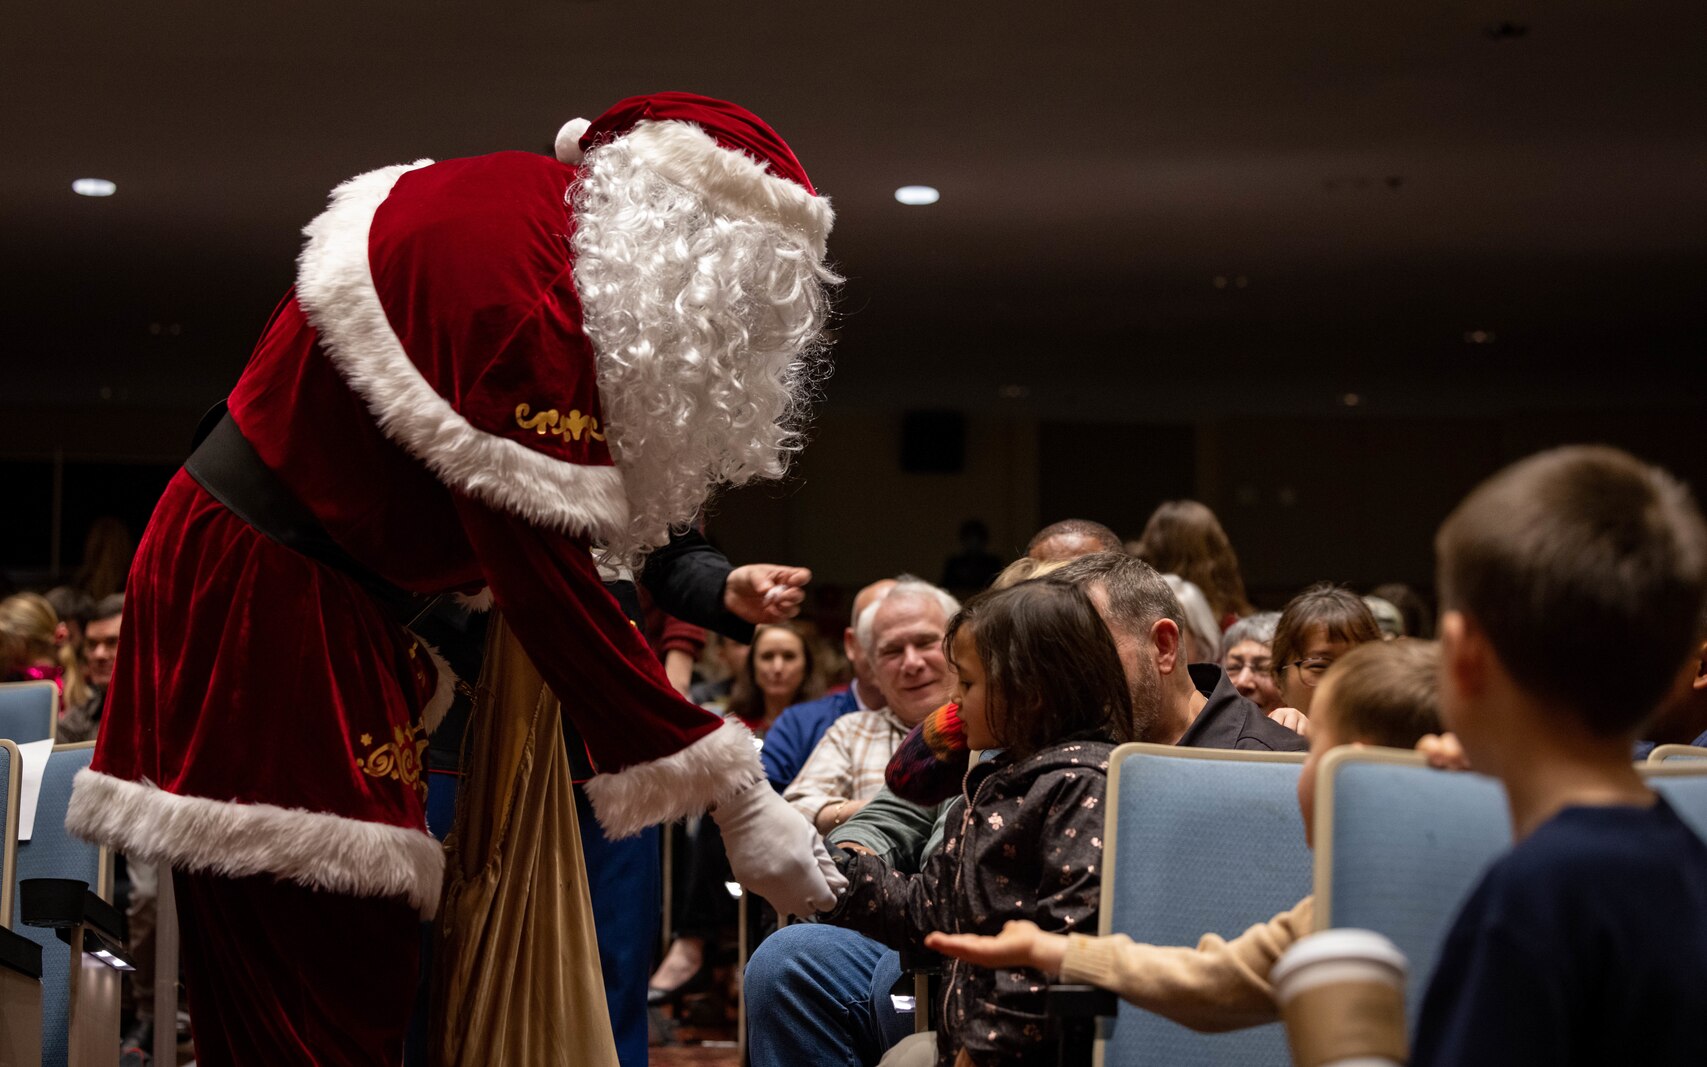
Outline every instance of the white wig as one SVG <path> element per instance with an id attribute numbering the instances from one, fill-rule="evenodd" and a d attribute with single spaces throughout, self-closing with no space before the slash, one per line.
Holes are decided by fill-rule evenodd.
<path id="1" fill-rule="evenodd" d="M 633 563 L 695 518 L 717 485 L 780 477 L 800 445 L 806 405 L 816 378 L 828 305 L 825 287 L 839 281 L 805 234 L 775 223 L 717 213 L 698 194 L 657 174 L 618 139 L 588 151 L 570 196 L 576 214 L 574 277 L 584 314 L 584 327 L 595 349 L 598 384 L 613 455 L 622 474 L 630 512 L 629 528 L 602 546 L 613 557 Z"/>

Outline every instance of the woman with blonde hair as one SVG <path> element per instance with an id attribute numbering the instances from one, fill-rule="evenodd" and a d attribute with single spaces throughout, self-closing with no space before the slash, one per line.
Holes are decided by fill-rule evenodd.
<path id="1" fill-rule="evenodd" d="M 1221 630 L 1254 611 L 1246 596 L 1237 557 L 1225 532 L 1212 510 L 1199 501 L 1165 501 L 1155 509 L 1147 523 L 1135 553 L 1161 573 L 1178 575 L 1199 587 L 1207 598 Z"/>
<path id="2" fill-rule="evenodd" d="M 90 693 L 65 627 L 46 598 L 36 593 L 19 593 L 0 601 L 0 681 L 52 680 L 60 689 L 60 709 L 80 705 L 88 700 Z"/>

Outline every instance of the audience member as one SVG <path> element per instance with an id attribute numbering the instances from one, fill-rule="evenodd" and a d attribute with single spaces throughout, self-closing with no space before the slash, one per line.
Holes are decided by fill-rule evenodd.
<path id="1" fill-rule="evenodd" d="M 1415 1067 L 1548 1064 L 1694 1065 L 1703 1061 L 1698 1009 L 1707 980 L 1707 845 L 1637 773 L 1629 758 L 1632 745 L 1694 648 L 1707 591 L 1707 528 L 1684 486 L 1619 450 L 1574 446 L 1541 453 L 1507 468 L 1477 488 L 1447 519 L 1436 537 L 1444 724 L 1456 733 L 1473 764 L 1506 786 L 1516 845 L 1488 869 L 1450 928 L 1425 996 L 1411 1061 Z"/>
<path id="2" fill-rule="evenodd" d="M 786 927 L 761 943 L 749 963 L 747 977 L 750 1058 L 754 1067 L 791 1067 L 798 1064 L 872 1065 L 912 1028 L 912 1019 L 895 1011 L 888 991 L 901 974 L 898 953 L 858 933 L 822 924 L 804 923 Z M 1256 706 L 1238 696 L 1217 666 L 1205 664 L 1186 672 L 1179 653 L 1181 608 L 1166 582 L 1144 562 L 1119 550 L 1089 555 L 1060 567 L 1051 575 L 1082 588 L 1108 628 L 1123 668 L 1133 712 L 1133 734 L 1140 739 L 1189 747 L 1302 750 L 1308 742 L 1265 717 Z M 899 871 L 917 870 L 940 848 L 947 827 L 965 801 L 960 787 L 967 764 L 946 762 L 929 779 L 937 792 L 925 803 L 912 803 L 883 788 L 861 811 L 826 836 L 830 845 L 868 851 Z"/>
<path id="3" fill-rule="evenodd" d="M 1407 636 L 1402 615 L 1397 606 L 1382 598 L 1372 595 L 1366 595 L 1361 598 L 1369 609 L 1385 641 Z"/>
<path id="4" fill-rule="evenodd" d="M 980 519 L 968 519 L 959 527 L 960 552 L 945 561 L 940 585 L 956 596 L 968 596 L 986 588 L 1001 571 L 1004 565 L 1003 559 L 989 551 L 989 529 Z"/>
<path id="5" fill-rule="evenodd" d="M 1406 636 L 1428 639 L 1434 637 L 1434 623 L 1432 610 L 1422 595 L 1404 583 L 1385 583 L 1372 590 L 1371 595 L 1384 599 L 1398 608 L 1402 618 Z"/>
<path id="6" fill-rule="evenodd" d="M 725 709 L 737 678 L 745 671 L 751 646 L 722 635 L 712 632 L 707 634 L 707 640 L 701 662 L 706 677 L 690 686 L 690 699 L 708 709 L 721 712 Z"/>
<path id="7" fill-rule="evenodd" d="M 1689 658 L 1658 710 L 1643 732 L 1645 740 L 1637 745 L 1635 753 L 1637 759 L 1645 758 L 1656 746 L 1664 744 L 1687 744 L 1707 748 L 1707 611 L 1697 623 L 1694 655 Z"/>
<path id="8" fill-rule="evenodd" d="M 1273 667 L 1283 705 L 1309 716 L 1316 685 L 1332 662 L 1358 644 L 1382 639 L 1379 627 L 1364 601 L 1346 588 L 1324 582 L 1313 585 L 1292 599 L 1278 618 L 1271 647 Z"/>
<path id="9" fill-rule="evenodd" d="M 1306 740 L 1265 716 L 1260 707 L 1240 695 L 1214 661 L 1188 665 L 1182 653 L 1183 610 L 1164 578 L 1140 559 L 1121 553 L 1100 553 L 1073 560 L 1053 576 L 1083 586 L 1109 625 L 1132 686 L 1136 736 L 1148 742 L 1196 747 L 1297 751 L 1307 748 Z"/>
<path id="10" fill-rule="evenodd" d="M 952 681 L 942 645 L 946 626 L 961 605 L 945 591 L 913 578 L 903 578 L 861 613 L 856 624 L 856 639 L 872 665 L 885 704 L 882 709 L 849 713 L 831 725 L 783 796 L 822 833 L 827 833 L 857 812 L 883 784 L 885 769 L 902 737 L 950 697 Z"/>
<path id="11" fill-rule="evenodd" d="M 94 740 L 97 735 L 107 688 L 113 674 L 118 649 L 125 594 L 119 593 L 104 598 L 91 610 L 82 645 L 83 666 L 87 683 L 88 697 L 80 703 L 68 705 L 58 724 L 55 739 L 63 743 Z"/>
<path id="12" fill-rule="evenodd" d="M 89 689 L 74 648 L 70 645 L 68 630 L 59 620 L 50 603 L 38 593 L 17 593 L 0 601 L 0 681 L 52 680 L 59 689 L 61 713 L 89 700 Z"/>
<path id="13" fill-rule="evenodd" d="M 1283 706 L 1273 670 L 1272 643 L 1276 626 L 1280 617 L 1279 612 L 1261 612 L 1240 619 L 1227 629 L 1221 641 L 1219 658 L 1225 672 L 1239 694 L 1257 705 L 1268 715 Z"/>
<path id="14" fill-rule="evenodd" d="M 1182 632 L 1188 662 L 1214 662 L 1220 644 L 1222 630 L 1208 601 L 1199 587 L 1176 574 L 1163 573 L 1162 577 L 1174 592 L 1181 605 L 1184 621 Z"/>
<path id="15" fill-rule="evenodd" d="M 895 579 L 882 579 L 861 589 L 854 598 L 849 624 L 843 631 L 843 648 L 853 672 L 853 679 L 845 689 L 786 709 L 775 721 L 764 739 L 761 760 L 767 777 L 779 792 L 788 787 L 832 723 L 848 712 L 873 710 L 886 704 L 869 659 L 857 639 L 855 627 L 861 612 L 895 585 Z"/>
<path id="16" fill-rule="evenodd" d="M 1094 521 L 1081 519 L 1066 519 L 1046 526 L 1037 532 L 1028 544 L 1026 556 L 1040 562 L 1067 560 L 1095 552 L 1123 552 L 1124 548 L 1118 536 L 1108 527 Z"/>
<path id="17" fill-rule="evenodd" d="M 82 589 L 68 585 L 60 585 L 48 590 L 44 595 L 62 624 L 66 627 L 68 643 L 72 649 L 80 654 L 84 629 L 95 607 L 95 599 Z"/>
<path id="18" fill-rule="evenodd" d="M 1200 1031 L 1217 1032 L 1274 1022 L 1278 1015 L 1268 972 L 1290 944 L 1313 931 L 1313 897 L 1307 897 L 1295 907 L 1228 940 L 1213 932 L 1205 934 L 1194 948 L 1138 944 L 1125 935 L 1055 934 L 1026 919 L 1007 923 L 998 936 L 932 933 L 927 947 L 986 968 L 1028 967 L 1074 982 L 1089 982 L 1112 990 L 1136 1006 Z M 1433 642 L 1370 643 L 1347 653 L 1324 677 L 1317 700 L 1317 718 L 1310 740 L 1310 754 L 1300 774 L 1298 797 L 1307 842 L 1312 837 L 1316 772 L 1324 753 L 1348 743 L 1410 748 L 1440 728 L 1438 691 L 1439 649 Z"/>
<path id="19" fill-rule="evenodd" d="M 844 848 L 834 850 L 849 883 L 843 898 L 825 919 L 894 946 L 920 946 L 931 929 L 994 933 L 1006 919 L 1026 917 L 1055 932 L 1091 928 L 1100 903 L 1104 793 L 1109 756 L 1116 744 L 1132 738 L 1130 699 L 1118 653 L 1096 610 L 1080 589 L 1051 577 L 976 597 L 950 624 L 948 641 L 959 682 L 955 694 L 971 746 L 1002 751 L 968 773 L 967 790 L 973 799 L 921 872 L 903 877 L 875 856 Z M 952 964 L 947 978 L 937 1063 L 1042 1063 L 1050 1046 L 1043 1026 L 1045 984 L 1039 975 L 994 972 Z"/>
<path id="20" fill-rule="evenodd" d="M 1251 613 L 1237 557 L 1225 532 L 1212 510 L 1199 501 L 1164 501 L 1151 515 L 1140 538 L 1138 554 L 1160 572 L 1176 574 L 1198 586 L 1206 596 L 1219 629 L 1224 630 L 1237 618 Z"/>
<path id="21" fill-rule="evenodd" d="M 72 583 L 96 600 L 124 591 L 134 552 L 134 543 L 125 524 L 111 515 L 95 518 L 85 538 L 83 559 Z"/>

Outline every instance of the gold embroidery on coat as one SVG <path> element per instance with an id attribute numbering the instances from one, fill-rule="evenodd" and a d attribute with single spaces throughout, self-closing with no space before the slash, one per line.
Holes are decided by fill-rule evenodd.
<path id="1" fill-rule="evenodd" d="M 428 745 L 423 726 L 407 727 L 393 726 L 393 740 L 370 750 L 367 756 L 356 760 L 357 767 L 369 776 L 397 780 L 414 789 L 424 802 L 428 787 L 424 776 L 422 757 Z M 372 745 L 372 734 L 363 733 L 359 738 L 362 745 Z"/>
<path id="2" fill-rule="evenodd" d="M 572 409 L 565 415 L 554 408 L 532 414 L 530 405 L 523 403 L 516 407 L 516 422 L 521 429 L 533 429 L 540 436 L 555 433 L 567 441 L 580 441 L 584 434 L 597 441 L 604 441 L 606 436 L 599 428 L 600 424 L 597 417 Z"/>

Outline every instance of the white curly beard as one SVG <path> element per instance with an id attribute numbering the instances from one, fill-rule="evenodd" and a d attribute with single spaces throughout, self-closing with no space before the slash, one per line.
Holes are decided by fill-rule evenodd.
<path id="1" fill-rule="evenodd" d="M 781 476 L 799 447 L 806 402 L 816 376 L 827 307 L 826 286 L 839 281 L 804 237 L 772 223 L 712 214 L 698 196 L 637 163 L 620 140 L 588 151 L 570 195 L 577 222 L 573 238 L 575 284 L 583 306 L 585 328 L 596 353 L 597 379 L 612 452 L 623 477 L 631 517 L 627 531 L 603 545 L 607 557 L 632 564 L 695 519 L 716 486 Z"/>

